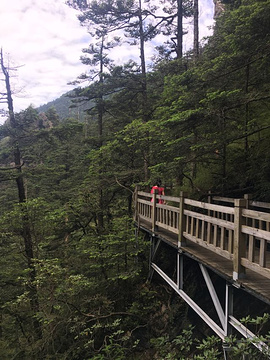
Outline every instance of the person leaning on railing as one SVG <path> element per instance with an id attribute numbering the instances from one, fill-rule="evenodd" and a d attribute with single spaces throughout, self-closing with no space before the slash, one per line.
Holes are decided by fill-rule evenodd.
<path id="1" fill-rule="evenodd" d="M 162 180 L 158 179 L 155 184 L 157 184 L 153 186 L 151 190 L 151 194 L 154 194 L 155 190 L 157 194 L 158 195 L 165 195 L 164 187 L 161 185 L 161 181 Z M 163 199 L 158 199 L 158 203 L 160 204 L 164 204 L 165 203 Z M 152 203 L 153 199 L 152 197 L 151 201 Z"/>

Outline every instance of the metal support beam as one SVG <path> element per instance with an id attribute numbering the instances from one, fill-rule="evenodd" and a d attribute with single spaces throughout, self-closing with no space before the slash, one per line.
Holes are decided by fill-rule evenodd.
<path id="1" fill-rule="evenodd" d="M 183 290 L 183 263 L 184 259 L 182 254 L 178 252 L 177 255 L 177 285 L 179 289 Z"/>
<path id="2" fill-rule="evenodd" d="M 226 336 L 230 336 L 232 333 L 232 328 L 229 323 L 229 317 L 233 315 L 233 288 L 231 284 L 227 283 L 226 284 L 225 303 L 225 328 L 224 328 Z"/>
<path id="3" fill-rule="evenodd" d="M 212 300 L 214 304 L 216 310 L 222 326 L 225 331 L 225 315 L 223 310 L 216 292 L 211 279 L 207 270 L 206 267 L 200 263 L 199 264 L 201 270 L 207 286 Z"/>
<path id="4" fill-rule="evenodd" d="M 152 252 L 152 256 L 151 260 L 153 261 L 153 260 L 160 245 L 161 241 L 162 240 L 158 239 L 153 235 L 152 234 L 153 244 Z M 153 243 L 155 243 L 155 239 L 157 239 L 156 244 Z"/>
<path id="5" fill-rule="evenodd" d="M 232 316 L 229 316 L 229 322 L 239 333 L 245 337 L 245 338 L 250 339 L 254 346 L 258 348 L 261 352 L 268 352 L 269 355 L 269 347 L 263 342 L 258 340 L 258 337 L 253 333 L 245 326 L 242 323 Z"/>
<path id="6" fill-rule="evenodd" d="M 174 281 L 169 278 L 156 264 L 152 263 L 152 268 L 170 285 L 187 303 L 207 324 L 223 341 L 225 337 L 225 335 L 224 330 L 213 321 L 196 303 L 182 290 L 178 288 L 178 285 L 174 283 Z"/>
<path id="7" fill-rule="evenodd" d="M 149 264 L 149 268 L 148 281 L 151 281 L 153 274 L 154 271 L 153 270 L 151 266 L 152 262 L 153 261 L 157 251 L 160 245 L 161 241 L 160 239 L 157 239 L 156 244 L 155 241 L 156 238 L 153 233 L 151 236 L 150 234 L 151 242 L 150 249 Z"/>
<path id="8" fill-rule="evenodd" d="M 233 329 L 229 322 L 229 317 L 233 315 L 233 289 L 232 285 L 227 282 L 226 283 L 225 302 L 225 325 L 224 329 L 226 337 L 232 335 L 232 329 Z M 228 355 L 232 349 L 231 350 L 231 346 L 227 343 L 223 341 L 223 348 L 224 358 L 225 360 L 229 359 Z"/>

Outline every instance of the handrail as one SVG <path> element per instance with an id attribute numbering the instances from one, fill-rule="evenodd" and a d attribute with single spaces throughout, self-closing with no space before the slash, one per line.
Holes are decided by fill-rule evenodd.
<path id="1" fill-rule="evenodd" d="M 270 204 L 257 202 L 252 202 L 246 195 L 244 199 L 214 198 L 215 202 L 220 200 L 222 205 L 199 201 L 187 198 L 182 191 L 179 197 L 153 194 L 141 191 L 138 191 L 135 197 L 136 221 L 145 221 L 150 224 L 152 232 L 165 231 L 178 235 L 178 248 L 188 246 L 188 241 L 194 242 L 232 261 L 233 263 L 233 278 L 236 280 L 245 276 L 246 269 L 250 269 L 257 272 L 270 279 L 270 268 L 268 268 L 266 263 L 267 247 L 268 241 L 270 244 L 270 213 L 264 211 L 252 210 L 250 206 L 256 206 L 263 205 L 262 210 L 270 208 Z M 163 199 L 165 203 L 158 203 L 157 199 Z M 224 202 L 230 204 L 225 206 Z"/>

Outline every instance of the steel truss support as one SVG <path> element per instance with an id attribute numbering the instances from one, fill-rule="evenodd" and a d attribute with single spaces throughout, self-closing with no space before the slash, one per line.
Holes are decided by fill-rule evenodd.
<path id="1" fill-rule="evenodd" d="M 187 303 L 211 328 L 221 339 L 225 339 L 225 334 L 223 329 L 218 325 L 198 306 L 183 290 L 178 288 L 178 285 L 165 274 L 156 264 L 152 263 L 152 268 L 170 285 Z"/>
<path id="2" fill-rule="evenodd" d="M 254 334 L 245 326 L 233 316 L 233 291 L 234 287 L 233 284 L 226 282 L 225 300 L 224 309 L 223 309 L 207 269 L 203 264 L 199 263 L 199 266 L 208 289 L 218 316 L 221 326 L 214 321 L 208 314 L 185 293 L 184 288 L 183 265 L 184 257 L 185 255 L 180 250 L 177 254 L 177 284 L 157 266 L 153 261 L 155 255 L 160 244 L 161 241 L 152 236 L 152 242 L 150 260 L 152 270 L 150 280 L 155 270 L 175 291 L 204 321 L 224 342 L 224 358 L 227 359 L 227 353 L 230 349 L 227 347 L 226 338 L 231 335 L 234 329 L 238 331 L 243 337 L 250 339 L 253 344 L 261 351 L 269 351 L 268 345 L 258 340 L 257 336 Z"/>
<path id="3" fill-rule="evenodd" d="M 216 292 L 211 279 L 207 270 L 206 267 L 199 263 L 200 268 L 207 286 L 212 300 L 214 304 L 216 310 L 223 329 L 225 329 L 225 314 L 223 310 Z"/>
<path id="4" fill-rule="evenodd" d="M 152 234 L 151 236 L 150 234 L 150 239 L 151 243 L 150 248 L 149 265 L 149 268 L 148 281 L 151 281 L 154 271 L 154 270 L 151 265 L 155 257 L 157 251 L 160 245 L 161 241 L 160 239 L 156 238 L 154 234 Z"/>

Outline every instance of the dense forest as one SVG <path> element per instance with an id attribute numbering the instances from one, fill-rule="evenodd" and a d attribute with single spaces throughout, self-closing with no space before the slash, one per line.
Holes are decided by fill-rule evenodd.
<path id="1" fill-rule="evenodd" d="M 270 0 L 222 0 L 222 11 L 216 19 L 212 36 L 201 46 L 194 26 L 194 47 L 188 52 L 183 54 L 183 18 L 194 18 L 194 24 L 198 22 L 198 1 L 159 0 L 165 10 L 160 14 L 155 1 L 116 0 L 104 1 L 69 0 L 68 5 L 81 11 L 79 19 L 94 40 L 83 52 L 82 61 L 89 66 L 89 73 L 80 75 L 74 83 L 73 106 L 85 106 L 84 120 L 75 116 L 60 117 L 53 106 L 42 113 L 31 107 L 14 114 L 8 86 L 6 96 L 10 118 L 0 127 L 0 276 L 1 298 L 0 359 L 76 359 L 80 360 L 139 359 L 224 359 L 220 340 L 193 325 L 187 306 L 159 279 L 147 283 L 149 243 L 147 237 L 134 230 L 132 201 L 136 185 L 148 191 L 157 177 L 162 179 L 167 194 L 178 195 L 182 189 L 195 199 L 204 199 L 209 192 L 234 197 L 249 193 L 257 200 L 270 201 L 270 102 L 270 29 Z M 121 43 L 119 31 L 123 32 L 133 45 L 137 44 L 140 63 L 114 64 L 110 59 L 110 50 Z M 159 46 L 150 67 L 145 60 L 145 44 L 161 34 L 168 39 Z M 231 354 L 231 359 L 240 359 L 241 354 L 254 351 L 244 344 L 237 344 Z M 1 54 L 2 75 L 8 85 L 9 71 Z M 164 257 L 164 262 L 168 264 L 170 259 Z M 83 86 L 86 79 L 91 85 Z"/>

